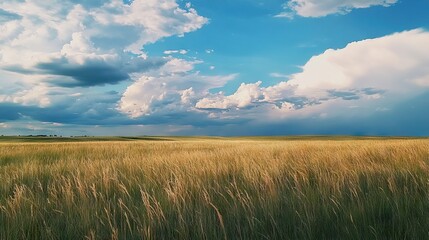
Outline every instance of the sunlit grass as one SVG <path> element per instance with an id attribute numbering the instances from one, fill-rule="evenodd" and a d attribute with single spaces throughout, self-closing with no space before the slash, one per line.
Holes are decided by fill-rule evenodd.
<path id="1" fill-rule="evenodd" d="M 231 139 L 183 139 L 171 141 L 134 141 L 43 143 L 0 143 L 0 239 L 333 239 L 429 239 L 429 139 L 369 140 L 337 140 Z"/>

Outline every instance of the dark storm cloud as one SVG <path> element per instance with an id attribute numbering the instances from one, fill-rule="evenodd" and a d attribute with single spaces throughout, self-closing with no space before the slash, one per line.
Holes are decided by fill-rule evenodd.
<path id="1" fill-rule="evenodd" d="M 30 69 L 17 65 L 10 65 L 2 67 L 3 70 L 23 74 L 48 74 L 54 76 L 60 76 L 56 78 L 51 77 L 49 81 L 51 84 L 63 87 L 79 87 L 100 86 L 108 84 L 115 84 L 130 79 L 129 74 L 138 72 L 140 73 L 158 69 L 167 63 L 169 59 L 161 58 L 155 58 L 145 59 L 137 57 L 123 62 L 111 63 L 101 60 L 87 60 L 82 64 L 70 63 L 66 58 L 56 59 L 49 62 L 38 63 L 35 67 Z"/>
<path id="2" fill-rule="evenodd" d="M 54 82 L 55 85 L 66 87 L 84 87 L 101 85 L 110 84 L 115 84 L 130 78 L 126 72 L 119 68 L 112 65 L 101 60 L 88 60 L 82 65 L 80 65 L 68 62 L 68 60 L 64 59 L 59 60 L 50 62 L 36 64 L 36 68 L 41 70 L 48 74 L 69 77 L 76 81 L 72 81 Z"/>
<path id="3" fill-rule="evenodd" d="M 23 111 L 25 112 L 28 108 L 17 104 L 11 103 L 0 103 L 0 121 L 7 121 L 16 120 L 22 117 L 21 113 L 19 113 Z"/>

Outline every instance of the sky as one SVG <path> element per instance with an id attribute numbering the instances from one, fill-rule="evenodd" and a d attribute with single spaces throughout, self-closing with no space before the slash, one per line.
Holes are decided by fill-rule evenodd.
<path id="1" fill-rule="evenodd" d="M 211 135 L 234 136 L 257 135 L 372 135 L 429 136 L 429 0 L 215 0 L 92 0 L 1 0 L 0 5 L 0 135 L 113 135 L 130 136 L 153 135 Z"/>

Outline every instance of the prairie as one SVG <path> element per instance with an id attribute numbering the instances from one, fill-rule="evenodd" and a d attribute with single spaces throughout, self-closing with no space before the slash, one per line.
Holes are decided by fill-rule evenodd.
<path id="1" fill-rule="evenodd" d="M 429 239 L 429 139 L 325 137 L 255 138 L 147 138 L 49 139 L 43 142 L 37 138 L 0 138 L 0 239 L 367 239 Z"/>

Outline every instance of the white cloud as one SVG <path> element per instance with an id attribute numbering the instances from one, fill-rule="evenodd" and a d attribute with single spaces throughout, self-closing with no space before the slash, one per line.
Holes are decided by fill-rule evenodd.
<path id="1" fill-rule="evenodd" d="M 299 95 L 324 97 L 328 89 L 343 90 L 369 88 L 382 89 L 387 90 L 392 94 L 406 94 L 413 93 L 429 82 L 429 69 L 426 67 L 429 63 L 429 48 L 427 44 L 429 40 L 429 33 L 420 29 L 403 32 L 379 38 L 360 41 L 348 44 L 345 48 L 336 50 L 331 49 L 318 56 L 311 58 L 303 67 L 303 71 L 292 76 L 290 81 L 288 81 L 288 85 L 296 87 L 295 93 Z"/>
<path id="2" fill-rule="evenodd" d="M 279 73 L 270 73 L 270 77 L 277 78 L 285 78 L 285 79 L 290 77 L 290 76 L 285 74 Z"/>
<path id="3" fill-rule="evenodd" d="M 229 96 L 225 96 L 221 93 L 214 96 L 207 97 L 202 99 L 197 102 L 196 107 L 202 109 L 220 109 L 241 108 L 245 108 L 256 102 L 261 99 L 262 93 L 260 87 L 261 81 L 253 84 L 246 84 L 242 83 L 235 93 Z"/>
<path id="4" fill-rule="evenodd" d="M 164 54 L 169 55 L 176 54 L 180 54 L 184 55 L 188 53 L 188 51 L 183 49 L 179 50 L 168 50 L 164 51 Z"/>
<path id="5" fill-rule="evenodd" d="M 196 61 L 188 61 L 183 59 L 175 58 L 166 58 L 170 60 L 165 64 L 158 70 L 156 72 L 162 74 L 160 75 L 165 75 L 181 73 L 189 72 L 189 71 L 193 70 L 195 65 L 198 64 L 202 63 L 202 61 L 194 60 Z"/>
<path id="6" fill-rule="evenodd" d="M 68 43 L 63 46 L 61 50 L 61 56 L 66 58 L 78 64 L 83 65 L 88 60 L 97 60 L 108 61 L 112 62 L 118 60 L 118 55 L 114 53 L 103 53 L 100 49 L 96 49 L 92 41 L 86 36 L 85 36 L 83 32 L 76 32 L 72 34 L 72 40 Z"/>
<path id="7" fill-rule="evenodd" d="M 197 100 L 209 94 L 209 90 L 215 88 L 222 87 L 229 81 L 235 78 L 237 75 L 215 76 L 203 76 L 198 73 L 186 72 L 180 71 L 180 74 L 177 73 L 175 68 L 170 68 L 170 72 L 161 71 L 162 75 L 152 76 L 144 76 L 135 82 L 127 88 L 118 104 L 117 110 L 126 115 L 132 118 L 137 118 L 146 115 L 150 115 L 156 113 L 167 113 L 173 111 L 178 112 L 192 110 Z M 195 63 L 179 60 L 179 64 L 189 64 L 188 70 L 191 71 Z M 176 58 L 171 61 L 176 62 Z"/>
<path id="8" fill-rule="evenodd" d="M 294 14 L 304 17 L 321 17 L 337 13 L 344 14 L 349 12 L 353 9 L 366 8 L 374 6 L 382 6 L 387 7 L 395 4 L 398 0 L 331 0 L 327 1 L 315 0 L 289 0 L 284 6 L 285 11 L 275 16 L 280 17 L 293 18 Z"/>
<path id="9" fill-rule="evenodd" d="M 184 90 L 183 89 L 181 96 L 181 102 L 184 104 L 190 104 L 192 99 L 194 99 L 196 95 L 196 93 L 194 92 L 192 87 L 189 88 Z"/>
<path id="10" fill-rule="evenodd" d="M 112 24 L 118 24 L 128 26 L 140 26 L 140 35 L 138 40 L 127 47 L 127 50 L 137 53 L 141 53 L 142 46 L 148 43 L 152 43 L 162 38 L 177 35 L 181 36 L 186 33 L 194 31 L 200 28 L 208 22 L 208 19 L 201 16 L 189 5 L 186 9 L 181 9 L 175 0 L 135 0 L 129 5 L 123 3 L 122 0 L 114 0 L 100 8 L 91 13 L 98 22 L 105 25 Z"/>
<path id="11" fill-rule="evenodd" d="M 8 102 L 20 104 L 26 106 L 38 105 L 38 106 L 42 107 L 46 107 L 50 105 L 51 101 L 48 95 L 49 93 L 49 88 L 43 85 L 38 85 L 40 86 L 36 86 L 31 89 L 26 89 L 18 92 L 11 95 L 0 95 L 0 102 Z"/>
<path id="12" fill-rule="evenodd" d="M 268 87 L 262 87 L 262 82 L 243 84 L 232 95 L 226 95 L 222 92 L 216 94 L 210 93 L 210 90 L 224 86 L 226 82 L 234 78 L 234 76 L 219 76 L 210 78 L 202 76 L 197 72 L 192 74 L 194 65 L 199 63 L 172 58 L 156 75 L 138 80 L 125 91 L 117 109 L 133 118 L 156 113 L 174 111 L 202 111 L 212 118 L 223 119 L 248 118 L 263 121 L 275 121 L 280 119 L 306 116 L 323 117 L 331 117 L 336 115 L 347 114 L 351 111 L 361 114 L 379 111 L 379 109 L 387 109 L 392 105 L 423 93 L 428 89 L 429 85 L 429 52 L 427 45 L 429 41 L 429 33 L 421 29 L 417 29 L 373 39 L 369 39 L 351 43 L 341 49 L 329 49 L 317 56 L 312 57 L 302 68 L 302 72 L 288 76 L 274 73 L 271 77 L 280 77 L 288 79 Z M 186 71 L 179 71 L 175 69 L 186 69 Z"/>
<path id="13" fill-rule="evenodd" d="M 162 101 L 168 94 L 167 83 L 160 79 L 156 79 L 153 77 L 142 77 L 132 85 L 128 87 L 123 96 L 119 104 L 118 110 L 126 114 L 132 118 L 135 118 L 144 115 L 149 114 L 152 110 L 151 108 L 153 103 Z"/>
<path id="14" fill-rule="evenodd" d="M 429 48 L 427 44 L 429 40 L 429 32 L 419 29 L 410 31 L 402 32 L 374 39 L 370 39 L 351 43 L 344 48 L 335 50 L 329 49 L 320 55 L 312 57 L 302 68 L 302 72 L 290 76 L 289 80 L 267 87 L 261 87 L 257 84 L 242 84 L 235 94 L 227 96 L 220 94 L 209 96 L 200 100 L 197 104 L 197 108 L 208 109 L 242 109 L 240 115 L 244 116 L 247 110 L 243 109 L 255 106 L 263 106 L 260 114 L 267 115 L 274 114 L 275 118 L 289 117 L 301 114 L 328 114 L 332 112 L 339 114 L 346 114 L 338 109 L 346 109 L 352 106 L 363 106 L 370 111 L 376 111 L 377 105 L 391 105 L 422 94 L 429 89 Z M 254 115 L 255 109 L 249 112 Z M 270 103 L 274 107 L 266 107 Z M 252 89 L 247 92 L 243 89 Z"/>
<path id="15" fill-rule="evenodd" d="M 145 44 L 155 42 L 162 38 L 173 36 L 183 36 L 183 34 L 197 30 L 207 23 L 208 19 L 201 16 L 189 5 L 185 8 L 180 7 L 175 0 L 135 0 L 130 4 L 126 4 L 121 0 L 108 0 L 103 4 L 85 1 L 80 4 L 75 3 L 79 1 L 41 1 L 35 0 L 17 1 L 7 0 L 0 2 L 0 9 L 7 12 L 16 17 L 5 20 L 0 26 L 0 71 L 0 79 L 6 79 L 13 75 L 13 79 L 7 79 L 16 83 L 17 88 L 1 94 L 2 101 L 10 101 L 27 105 L 38 105 L 44 107 L 54 103 L 50 92 L 57 91 L 58 87 L 94 86 L 108 84 L 114 84 L 131 78 L 138 79 L 146 72 L 157 69 L 168 62 L 161 72 L 186 72 L 194 68 L 182 60 L 170 58 L 151 60 L 142 50 Z M 68 97 L 73 91 L 62 90 Z M 186 54 L 187 50 L 177 50 L 181 54 Z M 34 92 L 40 89 L 43 85 L 43 91 Z M 38 95 L 39 101 L 32 97 Z"/>

